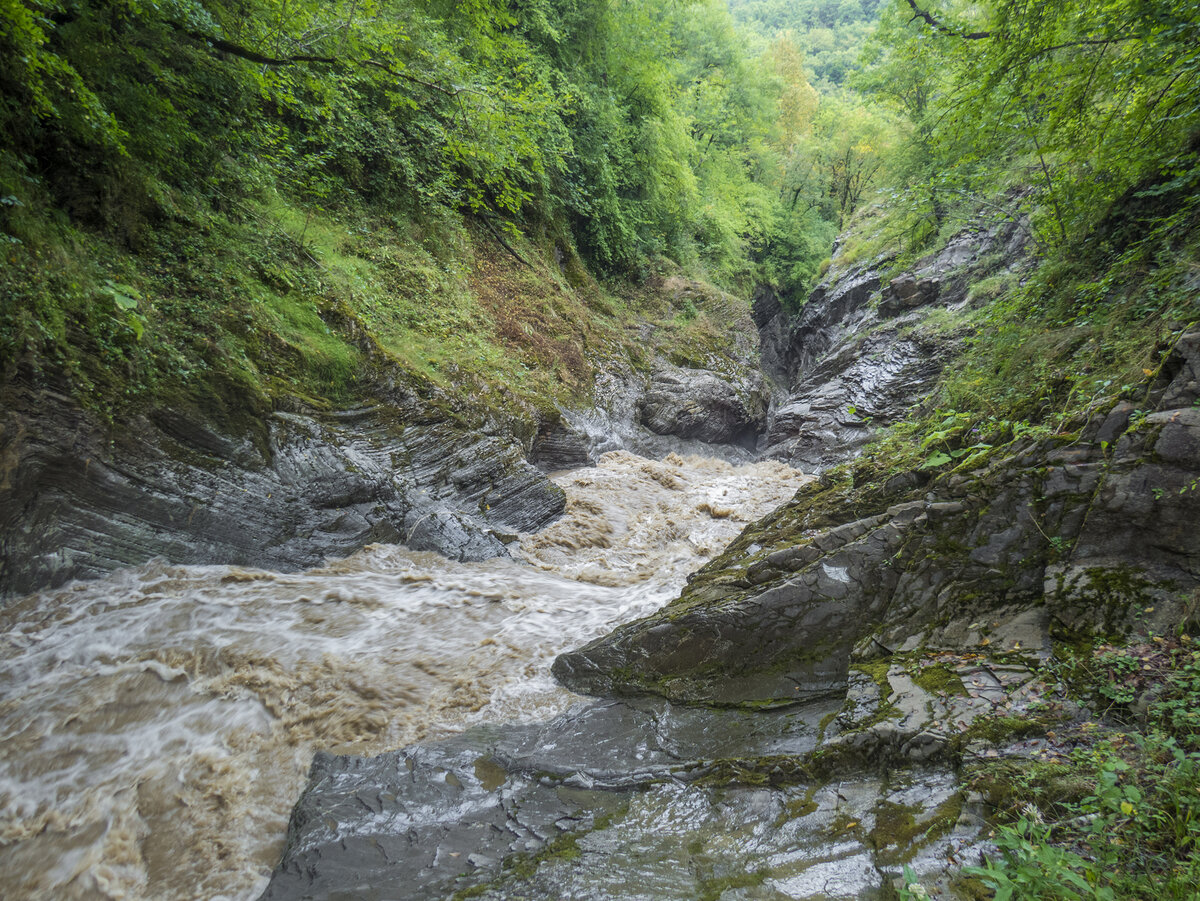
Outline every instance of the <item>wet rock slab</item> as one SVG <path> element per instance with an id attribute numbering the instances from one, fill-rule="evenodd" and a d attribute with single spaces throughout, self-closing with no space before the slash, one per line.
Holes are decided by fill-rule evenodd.
<path id="1" fill-rule="evenodd" d="M 262 899 L 305 898 L 421 899 L 447 897 L 463 889 L 540 872 L 543 863 L 578 854 L 582 846 L 608 860 L 634 852 L 623 827 L 620 836 L 604 832 L 615 821 L 626 822 L 638 798 L 657 798 L 661 816 L 678 819 L 676 832 L 690 834 L 698 816 L 717 816 L 718 794 L 700 785 L 715 759 L 733 756 L 795 756 L 816 746 L 820 721 L 833 711 L 829 705 L 760 714 L 675 707 L 661 702 L 629 704 L 610 702 L 579 707 L 547 724 L 476 728 L 457 738 L 369 758 L 317 756 L 307 788 L 292 816 L 286 853 Z M 782 801 L 769 792 L 754 802 L 776 808 Z"/>
<path id="2" fill-rule="evenodd" d="M 951 862 L 978 861 L 980 817 L 965 801 L 948 764 L 923 762 L 875 767 L 867 754 L 830 779 L 807 769 L 825 736 L 842 727 L 857 735 L 878 725 L 879 695 L 865 702 L 836 700 L 771 711 L 689 708 L 658 701 L 607 702 L 578 707 L 548 724 L 476 728 L 458 737 L 369 758 L 319 756 L 292 818 L 286 854 L 261 899 L 431 899 L 448 898 L 690 901 L 698 897 L 814 901 L 885 899 L 906 864 L 931 886 L 945 881 Z M 899 668 L 891 703 L 912 708 L 899 722 L 917 732 L 946 727 L 947 708 L 937 720 L 924 695 L 904 687 Z"/>

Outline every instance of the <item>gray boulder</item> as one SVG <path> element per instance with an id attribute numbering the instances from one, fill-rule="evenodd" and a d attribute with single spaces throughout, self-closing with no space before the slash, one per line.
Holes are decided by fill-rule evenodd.
<path id="1" fill-rule="evenodd" d="M 660 362 L 654 371 L 645 393 L 638 403 L 639 421 L 653 433 L 694 439 L 713 444 L 738 444 L 753 448 L 766 420 L 766 395 L 760 377 L 726 378 L 711 371 L 679 367 Z"/>

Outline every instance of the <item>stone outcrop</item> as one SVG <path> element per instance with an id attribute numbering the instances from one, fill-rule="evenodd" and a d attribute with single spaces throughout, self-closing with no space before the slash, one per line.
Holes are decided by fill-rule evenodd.
<path id="1" fill-rule="evenodd" d="M 881 563 L 899 552 L 908 526 L 921 511 L 919 502 L 825 531 L 806 544 L 767 554 L 744 574 L 747 589 L 712 599 L 695 593 L 652 616 L 621 627 L 580 650 L 557 658 L 553 673 L 569 688 L 591 694 L 657 693 L 679 701 L 715 703 L 763 702 L 788 703 L 813 694 L 843 690 L 851 650 L 862 624 L 882 615 L 898 574 Z"/>
<path id="2" fill-rule="evenodd" d="M 607 702 L 580 707 L 546 724 L 476 728 L 456 738 L 369 758 L 318 756 L 291 821 L 286 852 L 261 900 L 383 898 L 399 900 L 462 897 L 551 901 L 570 897 L 625 898 L 654 886 L 656 896 L 671 898 L 715 897 L 729 886 L 760 887 L 770 898 L 845 899 L 871 897 L 900 878 L 905 864 L 932 884 L 947 880 L 945 858 L 978 850 L 982 820 L 964 800 L 951 772 L 939 765 L 882 773 L 862 766 L 840 772 L 834 781 L 820 775 L 822 739 L 837 736 L 840 721 L 856 736 L 867 734 L 857 719 L 839 711 L 840 700 L 777 711 L 740 711 L 677 707 L 661 701 Z M 878 703 L 860 704 L 867 720 L 877 719 Z"/>
<path id="3" fill-rule="evenodd" d="M 697 454 L 735 461 L 751 460 L 766 428 L 770 394 L 761 369 L 759 323 L 743 302 L 700 282 L 672 275 L 656 285 L 663 296 L 671 296 L 673 311 L 705 312 L 708 322 L 718 324 L 719 336 L 700 328 L 691 336 L 682 338 L 677 325 L 666 345 L 656 338 L 658 327 L 647 320 L 638 325 L 638 338 L 645 348 L 657 348 L 654 357 L 636 364 L 628 358 L 597 360 L 590 408 L 561 409 L 545 418 L 533 439 L 530 459 L 548 472 L 593 463 L 605 452 L 622 449 L 657 459 L 670 453 Z"/>
<path id="4" fill-rule="evenodd" d="M 816 472 L 856 455 L 879 427 L 899 420 L 905 412 L 925 398 L 945 365 L 950 343 L 945 337 L 933 338 L 917 334 L 901 337 L 890 329 L 868 333 L 856 342 L 841 344 L 806 377 L 794 393 L 778 400 L 772 409 L 765 440 L 767 455 L 780 457 L 805 470 Z"/>
<path id="5" fill-rule="evenodd" d="M 109 427 L 65 397 L 46 392 L 13 392 L 0 416 L 0 594 L 17 594 L 79 578 L 93 577 L 161 555 L 176 563 L 223 563 L 291 569 L 315 566 L 327 557 L 344 556 L 372 542 L 397 542 L 468 561 L 503 555 L 508 534 L 536 529 L 560 515 L 565 502 L 561 491 L 525 459 L 523 446 L 500 430 L 490 436 L 429 415 L 429 410 L 385 405 L 325 415 L 277 412 L 264 421 L 255 437 L 232 438 L 196 418 L 165 410 Z"/>
<path id="6" fill-rule="evenodd" d="M 763 378 L 751 360 L 715 359 L 711 370 L 676 365 L 659 357 L 649 372 L 637 371 L 623 363 L 611 362 L 597 373 L 595 388 L 596 407 L 588 410 L 561 410 L 542 424 L 533 441 L 530 459 L 547 472 L 592 464 L 605 452 L 622 448 L 656 459 L 671 453 L 695 453 L 738 461 L 750 460 L 767 424 L 768 395 Z"/>
<path id="7" fill-rule="evenodd" d="M 959 341 L 953 330 L 939 334 L 919 327 L 929 305 L 956 311 L 967 306 L 968 286 L 1002 261 L 1009 269 L 1023 266 L 1024 227 L 1013 222 L 1003 226 L 966 228 L 941 249 L 883 283 L 889 259 L 843 265 L 836 262 L 797 314 L 789 314 L 777 297 L 763 290 L 756 299 L 755 313 L 761 336 L 764 369 L 777 384 L 763 445 L 765 454 L 783 459 L 814 472 L 849 458 L 866 444 L 876 428 L 899 421 L 928 394 Z"/>
<path id="8" fill-rule="evenodd" d="M 792 505 L 751 527 L 719 558 L 698 573 L 681 598 L 657 613 L 629 624 L 556 662 L 555 673 L 566 685 L 588 694 L 654 694 L 689 702 L 774 704 L 842 686 L 850 659 L 869 659 L 896 652 L 966 648 L 1044 651 L 1056 629 L 1069 634 L 1128 632 L 1140 627 L 1165 631 L 1195 616 L 1200 600 L 1200 450 L 1200 416 L 1196 409 L 1200 332 L 1180 339 L 1148 401 L 1158 410 L 1132 418 L 1130 405 L 1121 401 L 1083 426 L 1079 435 L 1029 442 L 1002 458 L 946 474 L 921 489 L 918 473 L 869 494 L 844 485 L 804 488 Z M 839 512 L 857 508 L 857 517 L 839 522 Z"/>
<path id="9" fill-rule="evenodd" d="M 639 421 L 654 433 L 694 439 L 708 443 L 735 444 L 753 448 L 766 421 L 766 396 L 760 376 L 734 381 L 707 370 L 690 369 L 661 363 L 653 372 L 648 388 L 638 404 Z"/>

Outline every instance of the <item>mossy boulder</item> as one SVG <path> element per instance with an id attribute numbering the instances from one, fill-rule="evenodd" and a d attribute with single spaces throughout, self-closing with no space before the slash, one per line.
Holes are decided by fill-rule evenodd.
<path id="1" fill-rule="evenodd" d="M 558 659 L 554 672 L 570 688 L 592 694 L 656 694 L 685 702 L 774 704 L 843 687 L 851 656 L 862 659 L 920 650 L 982 649 L 1046 655 L 1052 634 L 1124 633 L 1177 627 L 1196 615 L 1200 588 L 1200 431 L 1200 414 L 1195 407 L 1200 333 L 1183 336 L 1164 370 L 1172 377 L 1153 389 L 1152 402 L 1186 404 L 1154 411 L 1130 429 L 1119 405 L 1095 418 L 1076 435 L 1020 443 L 973 470 L 946 473 L 927 486 L 908 488 L 908 499 L 879 511 L 895 480 L 883 472 L 859 488 L 834 480 L 809 486 L 786 508 L 753 525 L 720 557 L 696 575 L 678 601 Z"/>

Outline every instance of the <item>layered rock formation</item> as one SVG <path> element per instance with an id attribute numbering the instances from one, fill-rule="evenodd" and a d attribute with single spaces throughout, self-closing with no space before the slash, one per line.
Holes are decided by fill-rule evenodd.
<path id="1" fill-rule="evenodd" d="M 970 283 L 997 268 L 1016 270 L 1024 265 L 1025 228 L 1017 222 L 989 228 L 968 228 L 953 238 L 944 248 L 883 283 L 889 259 L 833 266 L 797 314 L 788 314 L 779 298 L 767 290 L 759 293 L 754 312 L 761 331 L 763 367 L 777 385 L 765 437 L 764 452 L 812 472 L 846 460 L 865 445 L 875 430 L 898 421 L 929 392 L 960 339 L 954 331 L 937 335 L 917 328 L 933 306 L 960 312 L 967 304 Z"/>
<path id="2" fill-rule="evenodd" d="M 318 565 L 325 557 L 344 556 L 372 542 L 399 542 L 466 561 L 506 554 L 504 539 L 513 532 L 535 530 L 560 515 L 565 503 L 562 492 L 525 460 L 523 447 L 499 428 L 490 434 L 469 430 L 413 401 L 410 407 L 389 404 L 323 415 L 276 412 L 252 435 L 231 437 L 200 420 L 164 409 L 119 425 L 107 426 L 65 397 L 48 392 L 10 391 L 0 423 L 0 594 L 18 594 L 71 579 L 92 577 L 160 555 L 176 563 L 230 563 L 287 570 Z"/>
<path id="3" fill-rule="evenodd" d="M 714 355 L 711 370 L 678 365 L 658 357 L 650 371 L 639 371 L 622 359 L 609 359 L 597 369 L 594 409 L 546 414 L 540 423 L 503 421 L 425 386 L 381 385 L 375 405 L 320 413 L 300 404 L 262 416 L 244 411 L 237 426 L 197 412 L 160 407 L 122 423 L 107 422 L 61 393 L 9 384 L 0 403 L 0 598 L 97 576 L 159 556 L 175 563 L 222 563 L 283 569 L 310 567 L 375 542 L 399 543 L 466 561 L 503 555 L 513 533 L 538 530 L 563 512 L 564 498 L 544 472 L 587 465 L 609 450 L 625 447 L 655 458 L 676 450 L 747 461 L 766 424 L 767 393 L 755 358 L 744 346 L 749 317 L 730 342 L 736 352 Z"/>

